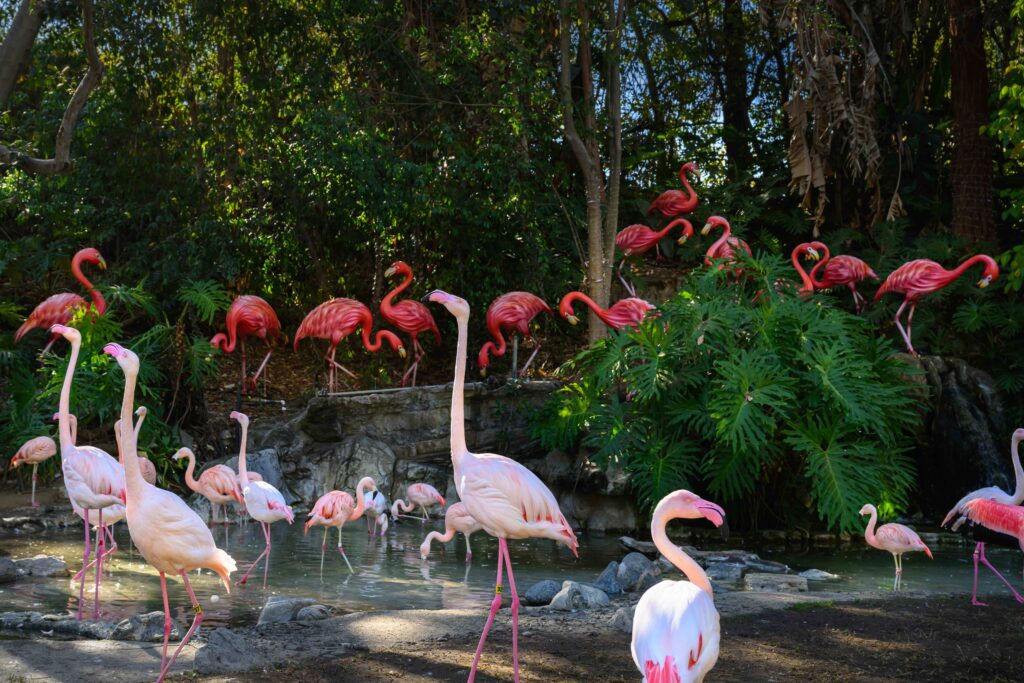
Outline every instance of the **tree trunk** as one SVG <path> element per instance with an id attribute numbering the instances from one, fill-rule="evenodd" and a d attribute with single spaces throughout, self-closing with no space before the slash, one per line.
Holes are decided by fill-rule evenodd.
<path id="1" fill-rule="evenodd" d="M 18 77 L 27 64 L 30 50 L 41 26 L 46 0 L 22 0 L 3 42 L 0 46 L 0 109 L 5 108 Z"/>
<path id="2" fill-rule="evenodd" d="M 723 137 L 729 164 L 735 172 L 743 173 L 749 169 L 752 161 L 749 142 L 751 123 L 748 115 L 747 82 L 747 59 L 742 0 L 724 0 L 724 15 L 722 41 L 724 86 L 723 117 L 724 128 Z"/>
<path id="3" fill-rule="evenodd" d="M 993 194 L 992 152 L 989 140 L 981 133 L 981 127 L 989 123 L 988 98 L 989 94 L 988 77 L 982 25 L 982 8 L 980 0 L 949 0 L 951 74 L 954 156 L 951 175 L 953 210 L 953 229 L 956 234 L 977 242 L 992 241 L 996 239 Z"/>
<path id="4" fill-rule="evenodd" d="M 606 112 L 609 122 L 608 145 L 609 168 L 604 231 L 603 259 L 604 301 L 610 304 L 615 256 L 615 240 L 619 226 L 619 210 L 621 187 L 622 129 L 621 106 L 621 46 L 624 21 L 628 0 L 607 0 L 605 61 L 606 67 Z"/>

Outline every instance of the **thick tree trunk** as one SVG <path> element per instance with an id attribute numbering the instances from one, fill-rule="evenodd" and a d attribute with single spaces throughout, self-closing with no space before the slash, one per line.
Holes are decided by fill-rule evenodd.
<path id="1" fill-rule="evenodd" d="M 742 173 L 749 169 L 752 161 L 749 142 L 751 124 L 748 114 L 747 83 L 747 59 L 742 0 L 724 0 L 724 17 L 722 38 L 724 83 L 723 120 L 724 124 L 723 136 L 729 164 L 735 171 Z"/>
<path id="2" fill-rule="evenodd" d="M 981 127 L 989 123 L 988 95 L 989 89 L 980 0 L 949 0 L 952 107 L 954 119 L 953 126 L 954 156 L 951 175 L 953 210 L 953 228 L 955 233 L 975 241 L 994 241 L 996 237 L 993 198 L 992 152 L 989 140 L 981 133 Z"/>
<path id="3" fill-rule="evenodd" d="M 22 0 L 2 44 L 0 44 L 0 109 L 5 108 L 18 77 L 28 63 L 28 56 L 42 23 L 46 0 Z"/>

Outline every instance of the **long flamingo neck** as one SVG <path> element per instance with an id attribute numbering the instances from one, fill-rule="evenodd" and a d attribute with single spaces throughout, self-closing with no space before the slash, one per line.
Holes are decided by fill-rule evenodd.
<path id="1" fill-rule="evenodd" d="M 128 427 L 121 429 L 121 454 L 125 472 L 127 495 L 129 501 L 137 501 L 137 497 L 142 491 L 146 484 L 142 474 L 137 451 L 137 444 L 134 432 L 131 428 L 134 408 L 134 398 L 137 371 L 125 371 L 125 386 L 121 410 L 121 424 Z"/>
<path id="2" fill-rule="evenodd" d="M 588 306 L 601 320 L 607 324 L 610 324 L 607 317 L 608 311 L 602 308 L 588 296 L 582 292 L 572 292 L 567 297 L 570 307 L 573 302 L 578 300 Z"/>
<path id="3" fill-rule="evenodd" d="M 798 256 L 802 249 L 799 247 L 792 251 L 791 256 L 792 265 L 797 272 L 800 278 L 802 283 L 806 289 L 813 291 L 815 284 L 805 270 Z"/>
<path id="4" fill-rule="evenodd" d="M 497 320 L 488 320 L 487 325 L 492 337 L 497 341 L 497 345 L 489 342 L 491 351 L 496 356 L 502 356 L 506 353 L 507 345 L 500 325 Z"/>
<path id="5" fill-rule="evenodd" d="M 656 510 L 652 522 L 652 539 L 659 551 L 695 585 L 706 593 L 713 601 L 714 597 L 711 583 L 701 566 L 668 539 L 665 528 L 669 518 L 665 510 Z"/>
<path id="6" fill-rule="evenodd" d="M 362 342 L 366 350 L 373 352 L 380 351 L 384 340 L 388 335 L 387 331 L 383 330 L 378 330 L 375 336 L 372 333 L 373 321 L 371 315 L 366 315 L 363 319 L 361 326 L 362 332 Z"/>
<path id="7" fill-rule="evenodd" d="M 199 482 L 194 477 L 194 470 L 196 465 L 195 456 L 190 452 L 186 454 L 188 463 L 185 475 L 185 480 L 187 485 L 191 490 L 196 491 L 199 489 Z"/>
<path id="8" fill-rule="evenodd" d="M 982 254 L 978 254 L 966 260 L 959 266 L 955 269 L 951 271 L 947 271 L 947 275 L 944 282 L 948 284 L 956 280 L 971 267 L 979 263 L 983 264 L 988 268 L 997 268 L 997 265 L 991 257 Z"/>
<path id="9" fill-rule="evenodd" d="M 72 261 L 71 268 L 72 273 L 75 278 L 89 294 L 97 310 L 98 314 L 102 315 L 106 309 L 106 302 L 102 295 L 89 280 L 84 274 L 81 268 L 83 260 L 82 256 L 76 254 Z"/>
<path id="10" fill-rule="evenodd" d="M 681 182 L 684 188 L 688 192 L 688 197 L 686 202 L 687 212 L 691 211 L 696 207 L 698 200 L 697 196 L 688 179 L 687 173 L 689 169 L 683 166 L 680 170 L 679 174 Z"/>
<path id="11" fill-rule="evenodd" d="M 1013 498 L 1015 505 L 1020 505 L 1024 500 L 1024 468 L 1021 463 L 1019 453 L 1019 442 L 1015 438 L 1012 442 L 1012 458 L 1015 475 L 1015 486 Z"/>
<path id="12" fill-rule="evenodd" d="M 731 234 L 731 229 L 728 223 L 721 224 L 722 230 L 723 231 L 721 237 L 715 242 L 712 245 L 709 249 L 709 251 L 714 252 L 720 249 L 727 241 Z"/>
<path id="13" fill-rule="evenodd" d="M 817 280 L 819 271 L 821 271 L 831 258 L 830 251 L 826 245 L 822 249 L 824 254 L 820 261 L 816 264 L 815 264 L 810 273 L 810 279 L 815 288 L 822 288 L 826 285 L 822 280 L 818 279 Z"/>
<path id="14" fill-rule="evenodd" d="M 357 499 L 357 503 L 350 517 L 350 520 L 355 520 L 362 516 L 365 510 L 365 494 L 366 486 L 365 482 L 360 481 L 356 488 Z"/>
<path id="15" fill-rule="evenodd" d="M 77 419 L 74 414 L 70 414 L 69 417 L 71 434 L 71 438 L 72 444 L 77 444 Z"/>
<path id="16" fill-rule="evenodd" d="M 248 475 L 246 465 L 246 455 L 247 425 L 244 421 L 239 424 L 241 428 L 240 443 L 240 447 L 238 460 L 239 476 L 244 485 L 248 484 Z"/>
<path id="17" fill-rule="evenodd" d="M 410 286 L 413 279 L 413 275 L 412 272 L 406 272 L 403 281 L 388 293 L 381 302 L 380 307 L 382 311 L 386 310 L 390 312 L 394 299 L 402 292 Z"/>
<path id="18" fill-rule="evenodd" d="M 870 517 L 865 532 L 865 540 L 867 544 L 873 547 L 877 547 L 875 532 L 875 527 L 877 520 L 877 509 L 871 508 Z"/>
<path id="19" fill-rule="evenodd" d="M 456 316 L 458 333 L 455 372 L 452 395 L 450 437 L 453 464 L 457 473 L 461 468 L 461 462 L 467 451 L 465 432 L 464 407 L 464 388 L 467 360 L 468 332 L 468 317 Z"/>
<path id="20" fill-rule="evenodd" d="M 436 539 L 440 542 L 445 543 L 452 541 L 457 533 L 453 526 L 446 522 L 446 528 L 444 533 L 436 531 L 431 532 L 430 536 Z"/>
<path id="21" fill-rule="evenodd" d="M 59 406 L 58 427 L 61 450 L 75 445 L 75 436 L 72 432 L 70 410 L 70 393 L 80 349 L 80 341 L 71 341 L 71 351 L 68 358 L 68 364 L 59 400 Z"/>

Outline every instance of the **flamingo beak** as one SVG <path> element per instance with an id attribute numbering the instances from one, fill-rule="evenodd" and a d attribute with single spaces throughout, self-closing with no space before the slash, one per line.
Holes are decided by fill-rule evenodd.
<path id="1" fill-rule="evenodd" d="M 984 277 L 977 283 L 979 288 L 986 288 L 990 283 L 990 278 L 986 276 L 987 277 Z"/>
<path id="2" fill-rule="evenodd" d="M 385 277 L 390 277 L 395 274 L 398 270 L 394 267 L 396 266 L 391 266 L 384 273 Z"/>
<path id="3" fill-rule="evenodd" d="M 812 247 L 807 247 L 807 254 L 812 260 L 817 261 L 819 260 L 820 256 L 817 250 Z"/>
<path id="4" fill-rule="evenodd" d="M 97 263 L 100 268 L 100 269 L 105 270 L 107 269 L 107 264 L 105 260 L 102 256 L 99 256 L 98 261 Z"/>
<path id="5" fill-rule="evenodd" d="M 450 295 L 442 290 L 436 289 L 423 297 L 421 301 L 425 303 L 436 303 L 445 304 Z"/>
<path id="6" fill-rule="evenodd" d="M 709 233 L 712 228 L 712 224 L 708 223 L 703 226 L 703 227 L 701 231 L 701 236 L 705 236 Z"/>
<path id="7" fill-rule="evenodd" d="M 701 500 L 696 506 L 703 516 L 710 521 L 717 527 L 721 527 L 725 522 L 725 510 L 718 505 L 709 501 Z"/>
<path id="8" fill-rule="evenodd" d="M 113 357 L 119 357 L 124 349 L 119 345 L 115 343 L 110 343 L 103 347 L 103 352 Z"/>
<path id="9" fill-rule="evenodd" d="M 58 334 L 63 335 L 66 330 L 70 329 L 66 326 L 58 324 L 51 326 L 49 332 L 52 334 Z"/>
<path id="10" fill-rule="evenodd" d="M 398 349 L 398 353 L 399 355 L 402 359 L 406 358 L 407 354 L 406 350 L 405 350 L 404 346 L 400 346 Z"/>
<path id="11" fill-rule="evenodd" d="M 480 371 L 480 375 L 483 379 L 487 377 L 487 373 L 488 371 L 486 366 L 482 366 L 479 370 Z"/>
<path id="12" fill-rule="evenodd" d="M 685 244 L 688 239 L 689 236 L 685 231 L 677 241 L 677 244 L 681 245 Z"/>
<path id="13" fill-rule="evenodd" d="M 566 316 L 566 320 L 572 325 L 576 325 L 579 323 L 579 319 L 574 315 L 570 314 Z"/>

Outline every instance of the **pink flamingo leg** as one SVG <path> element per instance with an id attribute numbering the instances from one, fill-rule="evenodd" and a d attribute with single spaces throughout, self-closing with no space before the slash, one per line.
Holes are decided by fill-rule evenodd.
<path id="1" fill-rule="evenodd" d="M 94 590 L 94 601 L 93 620 L 99 619 L 100 588 L 102 573 L 102 564 L 104 556 L 105 538 L 105 532 L 102 520 L 102 507 L 99 511 L 99 520 L 96 533 L 97 538 L 96 555 L 95 587 Z"/>
<path id="2" fill-rule="evenodd" d="M 903 327 L 900 321 L 900 317 L 908 302 L 905 300 L 898 309 L 894 317 L 894 321 L 899 331 L 907 346 L 908 352 L 912 355 L 917 355 L 912 346 L 910 338 L 907 332 Z"/>
<path id="3" fill-rule="evenodd" d="M 540 349 L 541 345 L 536 339 L 531 337 L 531 339 L 536 347 L 526 362 L 523 367 L 519 372 L 519 377 L 524 377 L 528 368 L 536 356 Z"/>
<path id="4" fill-rule="evenodd" d="M 495 592 L 495 596 L 492 601 L 490 611 L 478 644 L 467 683 L 473 683 L 484 644 L 497 612 L 501 605 L 502 599 L 501 591 L 502 589 L 503 557 L 508 547 L 503 543 L 504 539 L 499 539 L 499 552 Z"/>
<path id="5" fill-rule="evenodd" d="M 109 546 L 103 554 L 103 558 L 104 560 L 112 554 L 117 551 L 116 541 L 111 531 L 109 524 L 108 526 L 103 527 L 106 531 Z M 80 570 L 72 577 L 72 581 L 79 581 L 87 571 L 93 568 L 97 564 L 97 559 L 93 558 L 84 568 Z"/>
<path id="6" fill-rule="evenodd" d="M 164 633 L 163 650 L 161 664 L 161 672 L 164 668 L 167 660 L 167 651 L 172 622 L 170 614 L 168 594 L 167 589 L 166 576 L 164 572 L 159 572 L 161 584 L 165 615 L 164 626 Z"/>
<path id="7" fill-rule="evenodd" d="M 240 340 L 241 368 L 241 393 L 243 394 L 247 393 L 248 384 L 247 381 L 246 362 L 245 339 L 243 336 Z"/>
<path id="8" fill-rule="evenodd" d="M 160 675 L 156 683 L 161 683 L 164 679 L 182 650 L 200 625 L 204 618 L 204 614 L 191 586 L 186 571 L 181 571 L 180 574 L 184 581 L 185 586 L 190 597 L 195 617 L 192 624 L 182 640 L 169 660 L 162 668 Z"/>
<path id="9" fill-rule="evenodd" d="M 984 544 L 978 544 L 981 546 L 980 551 L 980 561 L 994 573 L 1007 587 L 1011 592 L 1018 603 L 1024 604 L 1024 599 L 1002 575 L 990 564 L 985 556 L 984 548 Z"/>
<path id="10" fill-rule="evenodd" d="M 263 584 L 264 590 L 267 586 L 268 582 L 269 566 L 270 556 L 272 548 L 271 529 L 270 524 L 264 522 L 264 532 L 266 540 L 266 557 L 264 563 L 264 582 Z"/>
<path id="11" fill-rule="evenodd" d="M 509 582 L 512 594 L 511 610 L 513 631 L 512 635 L 513 649 L 514 677 L 514 681 L 518 683 L 519 677 L 518 642 L 518 619 L 520 602 L 516 588 L 514 578 L 510 555 L 507 545 L 507 539 L 499 538 L 499 545 L 504 547 L 504 556 L 508 574 Z"/>
<path id="12" fill-rule="evenodd" d="M 916 356 L 917 352 L 913 349 L 911 341 L 912 337 L 912 333 L 911 329 L 913 316 L 916 310 L 916 303 L 911 303 L 910 309 L 907 320 L 907 327 L 906 332 L 908 344 L 911 348 L 911 352 Z"/>
<path id="13" fill-rule="evenodd" d="M 40 504 L 36 501 L 35 497 L 37 481 L 38 476 L 37 473 L 38 467 L 38 463 L 33 464 L 32 481 L 31 503 L 31 507 L 39 507 Z"/>
<path id="14" fill-rule="evenodd" d="M 269 535 L 267 532 L 267 527 L 266 523 L 260 522 L 263 529 L 266 541 L 266 545 L 263 551 L 252 564 L 239 582 L 240 585 L 245 585 L 251 573 L 264 557 L 267 557 L 269 563 L 269 556 L 270 546 Z"/>
<path id="15" fill-rule="evenodd" d="M 425 351 L 420 345 L 417 338 L 413 338 L 413 347 L 414 359 L 404 374 L 400 382 L 401 386 L 405 386 L 408 381 L 410 374 L 412 378 L 410 386 L 415 387 L 417 370 L 421 360 L 425 355 Z"/>
<path id="16" fill-rule="evenodd" d="M 257 385 L 257 382 L 260 375 L 263 371 L 272 354 L 273 350 L 274 349 L 270 349 L 256 372 L 250 382 L 254 390 Z M 264 389 L 266 386 L 266 380 L 265 378 Z"/>
<path id="17" fill-rule="evenodd" d="M 630 297 L 635 297 L 636 295 L 634 289 L 630 283 L 625 279 L 622 271 L 626 263 L 626 259 L 624 257 L 621 262 L 617 271 L 618 278 L 619 278 Z"/>
<path id="18" fill-rule="evenodd" d="M 81 621 L 82 617 L 82 608 L 84 600 L 84 588 L 85 574 L 88 564 L 89 557 L 91 552 L 91 546 L 89 516 L 89 511 L 87 508 L 84 512 L 85 538 L 84 544 L 85 548 L 83 558 L 82 576 L 80 582 L 80 588 L 77 620 Z"/>
<path id="19" fill-rule="evenodd" d="M 329 529 L 326 526 L 324 529 L 324 537 L 323 542 L 321 548 L 321 556 L 320 571 L 321 581 L 323 578 L 323 574 L 324 560 L 326 547 L 326 543 Z"/>
<path id="20" fill-rule="evenodd" d="M 978 567 L 980 552 L 984 548 L 984 543 L 977 543 L 973 555 L 974 573 L 972 599 L 971 601 L 973 606 L 987 606 L 987 603 L 981 602 L 977 599 L 978 577 Z"/>
<path id="21" fill-rule="evenodd" d="M 343 548 L 342 539 L 342 527 L 339 525 L 338 530 L 339 535 L 338 548 L 339 553 L 345 562 L 349 569 L 350 573 L 354 574 L 354 570 Z"/>

